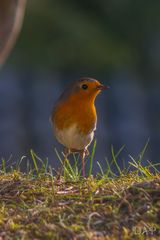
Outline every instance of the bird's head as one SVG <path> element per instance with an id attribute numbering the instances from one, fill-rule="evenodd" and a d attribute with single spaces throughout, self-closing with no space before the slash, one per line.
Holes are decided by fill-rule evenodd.
<path id="1" fill-rule="evenodd" d="M 105 86 L 98 81 L 98 80 L 91 78 L 84 77 L 80 79 L 76 81 L 75 81 L 68 85 L 68 86 L 64 91 L 60 97 L 59 101 L 61 101 L 62 102 L 67 100 L 68 99 L 72 99 L 74 102 L 74 98 L 76 102 L 76 100 L 83 101 L 94 102 L 94 101 L 96 97 L 100 92 L 109 88 L 108 86 Z"/>
<path id="2" fill-rule="evenodd" d="M 107 89 L 110 87 L 105 86 L 102 84 L 97 80 L 92 78 L 89 78 L 85 77 L 87 78 L 82 78 L 74 83 L 73 89 L 75 96 L 79 97 L 86 100 L 95 100 L 96 96 L 102 91 Z"/>

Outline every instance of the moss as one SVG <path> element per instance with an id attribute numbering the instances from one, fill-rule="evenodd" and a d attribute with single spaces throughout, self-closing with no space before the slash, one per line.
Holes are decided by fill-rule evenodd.
<path id="1" fill-rule="evenodd" d="M 159 209 L 160 203 L 159 199 L 160 189 L 160 175 L 154 175 L 144 178 L 134 174 L 121 175 L 120 177 L 111 180 L 103 178 L 99 179 L 91 177 L 75 182 L 66 182 L 63 178 L 59 181 L 49 176 L 43 174 L 38 177 L 26 175 L 14 170 L 13 172 L 0 174 L 0 236 L 4 236 L 8 239 L 113 239 L 139 239 L 144 239 L 147 235 L 155 239 L 160 236 L 159 217 Z"/>

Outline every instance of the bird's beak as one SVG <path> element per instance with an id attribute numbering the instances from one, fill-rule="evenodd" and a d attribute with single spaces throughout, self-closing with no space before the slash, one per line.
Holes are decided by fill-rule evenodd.
<path id="1" fill-rule="evenodd" d="M 109 86 L 105 86 L 101 84 L 102 85 L 97 86 L 96 89 L 101 91 L 102 90 L 106 90 L 110 88 Z"/>

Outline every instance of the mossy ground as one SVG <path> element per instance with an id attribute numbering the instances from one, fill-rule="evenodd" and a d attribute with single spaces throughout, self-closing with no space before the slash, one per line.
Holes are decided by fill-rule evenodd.
<path id="1" fill-rule="evenodd" d="M 148 177 L 140 176 L 135 172 L 124 174 L 118 177 L 111 179 L 103 177 L 102 178 L 90 177 L 84 179 L 82 178 L 76 181 L 67 181 L 62 176 L 61 180 L 57 180 L 49 174 L 39 174 L 39 177 L 32 174 L 24 174 L 18 171 L 13 171 L 8 173 L 0 172 L 0 239 L 17 239 L 70 239 L 132 239 L 160 239 L 160 174 L 158 173 Z"/>

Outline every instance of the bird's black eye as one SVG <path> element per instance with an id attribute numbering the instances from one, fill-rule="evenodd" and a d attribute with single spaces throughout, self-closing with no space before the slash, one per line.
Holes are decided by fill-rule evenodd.
<path id="1" fill-rule="evenodd" d="M 88 87 L 88 85 L 84 84 L 82 85 L 82 89 L 86 90 Z"/>

